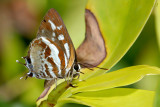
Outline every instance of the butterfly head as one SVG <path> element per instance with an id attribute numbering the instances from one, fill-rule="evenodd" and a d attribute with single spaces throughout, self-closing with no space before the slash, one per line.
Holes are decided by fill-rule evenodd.
<path id="1" fill-rule="evenodd" d="M 32 66 L 30 57 L 27 56 L 22 58 L 26 59 L 25 60 L 25 64 L 28 69 L 29 69 L 29 73 L 27 73 L 27 77 L 33 77 L 34 75 L 32 71 L 33 71 L 33 64 Z"/>

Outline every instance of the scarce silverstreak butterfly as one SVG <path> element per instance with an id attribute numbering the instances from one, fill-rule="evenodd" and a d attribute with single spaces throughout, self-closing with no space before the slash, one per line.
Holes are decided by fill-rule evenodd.
<path id="1" fill-rule="evenodd" d="M 35 77 L 39 79 L 45 79 L 45 87 L 47 87 L 51 85 L 57 81 L 57 79 L 65 79 L 70 78 L 71 80 L 75 77 L 80 75 L 80 71 L 81 67 L 84 68 L 92 68 L 97 66 L 104 59 L 106 55 L 105 44 L 101 34 L 100 31 L 98 24 L 95 17 L 94 16 L 89 10 L 86 10 L 86 37 L 84 41 L 76 51 L 66 28 L 60 16 L 56 10 L 52 8 L 48 11 L 40 25 L 37 35 L 37 36 L 30 44 L 28 54 L 27 56 L 23 57 L 21 57 L 25 59 L 25 64 L 24 64 L 29 70 L 26 77 Z M 16 61 L 20 63 L 18 60 Z"/>

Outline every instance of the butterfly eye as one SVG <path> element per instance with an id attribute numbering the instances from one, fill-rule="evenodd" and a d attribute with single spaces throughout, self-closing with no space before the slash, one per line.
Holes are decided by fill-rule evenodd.
<path id="1" fill-rule="evenodd" d="M 76 65 L 75 63 L 74 68 L 76 71 L 79 71 L 79 67 L 77 63 Z"/>

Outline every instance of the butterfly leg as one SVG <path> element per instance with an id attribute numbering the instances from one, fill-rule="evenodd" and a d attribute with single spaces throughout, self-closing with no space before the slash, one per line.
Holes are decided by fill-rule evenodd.
<path id="1" fill-rule="evenodd" d="M 69 84 L 69 78 L 70 72 L 69 70 L 68 74 L 66 74 L 64 78 L 66 79 L 64 80 L 68 83 L 66 84 Z"/>
<path id="2" fill-rule="evenodd" d="M 69 85 L 74 88 L 78 87 L 79 86 L 75 86 L 71 84 Z"/>
<path id="3" fill-rule="evenodd" d="M 71 75 L 71 71 L 69 71 L 68 78 L 68 83 L 71 83 L 70 78 L 72 74 Z"/>
<path id="4" fill-rule="evenodd" d="M 71 83 L 73 79 L 73 75 L 74 75 L 72 72 L 70 81 Z"/>

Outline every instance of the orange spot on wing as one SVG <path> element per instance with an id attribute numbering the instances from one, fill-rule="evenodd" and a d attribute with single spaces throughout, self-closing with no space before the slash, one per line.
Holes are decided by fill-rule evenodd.
<path id="1" fill-rule="evenodd" d="M 49 47 L 48 45 L 45 51 L 45 58 L 46 58 L 51 55 L 51 49 Z"/>

